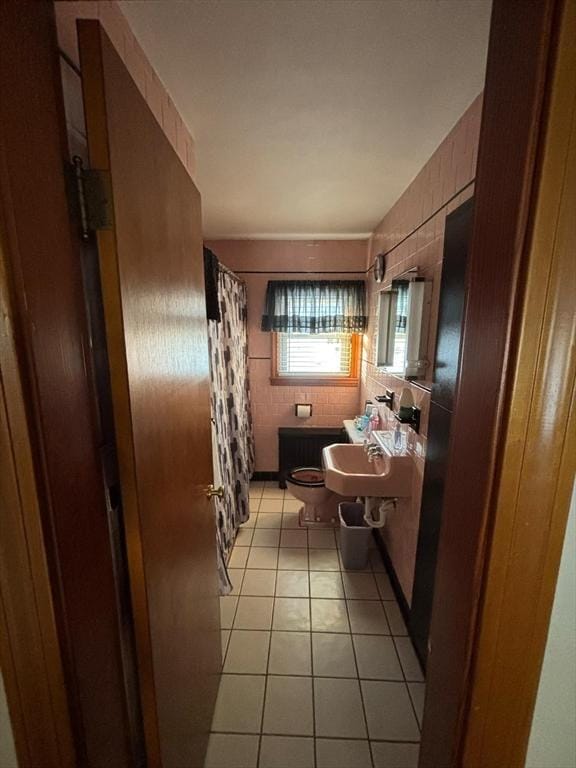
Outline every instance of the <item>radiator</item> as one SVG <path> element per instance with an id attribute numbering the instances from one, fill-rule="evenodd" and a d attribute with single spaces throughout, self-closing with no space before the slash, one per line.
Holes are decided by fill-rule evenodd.
<path id="1" fill-rule="evenodd" d="M 349 442 L 347 434 L 344 428 L 334 427 L 282 427 L 278 429 L 279 451 L 279 484 L 280 488 L 286 488 L 286 476 L 293 469 L 304 466 L 322 467 L 322 450 L 325 446 L 335 443 L 345 443 Z"/>

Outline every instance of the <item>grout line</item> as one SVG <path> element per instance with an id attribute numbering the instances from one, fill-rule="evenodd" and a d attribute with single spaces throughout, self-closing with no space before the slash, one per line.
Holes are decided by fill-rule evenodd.
<path id="1" fill-rule="evenodd" d="M 310 570 L 309 567 L 307 572 L 308 580 L 308 590 L 309 596 L 308 600 L 309 612 L 309 625 L 310 629 L 309 634 L 310 659 L 311 677 L 312 711 L 313 727 L 313 758 L 314 768 L 317 764 L 317 759 L 316 740 L 317 734 L 315 700 L 315 693 L 314 662 L 313 658 L 312 613 Z"/>
<path id="2" fill-rule="evenodd" d="M 374 739 L 370 740 L 364 737 L 344 736 L 335 736 L 319 736 L 318 739 L 322 739 L 342 741 L 355 741 L 359 742 L 372 741 L 376 743 L 406 744 L 419 745 L 419 741 L 394 740 L 390 739 Z M 263 734 L 253 731 L 222 731 L 219 730 L 210 732 L 222 735 L 248 735 L 257 736 L 261 735 L 285 738 L 302 738 L 315 739 L 309 734 L 303 734 L 269 733 Z"/>
<path id="3" fill-rule="evenodd" d="M 273 598 L 273 607 L 270 625 L 269 639 L 266 666 L 266 670 L 264 686 L 264 691 L 262 703 L 262 708 L 259 737 L 258 742 L 257 760 L 256 765 L 259 767 L 262 742 L 263 728 L 264 718 L 266 703 L 269 672 L 269 667 L 272 639 L 272 630 L 274 618 L 275 604 L 275 598 Z"/>
<path id="4" fill-rule="evenodd" d="M 368 722 L 365 703 L 360 678 L 360 673 L 358 665 L 356 650 L 352 630 L 352 625 L 349 612 L 348 601 L 345 600 L 346 609 L 348 621 L 350 628 L 350 640 L 352 648 L 357 675 L 356 679 L 360 695 L 362 705 L 362 709 L 366 734 L 366 739 L 369 740 L 370 736 L 368 726 Z M 369 745 L 370 760 L 373 768 L 372 750 Z"/>

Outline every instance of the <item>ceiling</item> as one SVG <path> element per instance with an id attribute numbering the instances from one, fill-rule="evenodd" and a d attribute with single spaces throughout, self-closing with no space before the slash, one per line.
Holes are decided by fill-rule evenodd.
<path id="1" fill-rule="evenodd" d="M 204 231 L 206 237 L 362 237 L 371 232 L 483 87 L 490 9 L 490 0 L 130 0 L 120 5 L 196 141 L 197 181 L 203 200 Z"/>

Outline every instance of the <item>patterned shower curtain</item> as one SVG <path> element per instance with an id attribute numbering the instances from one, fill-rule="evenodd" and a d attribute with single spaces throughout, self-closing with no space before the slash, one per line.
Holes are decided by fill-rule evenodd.
<path id="1" fill-rule="evenodd" d="M 254 468 L 254 446 L 249 391 L 247 335 L 247 298 L 246 285 L 219 264 L 217 280 L 218 303 L 220 312 L 220 322 L 209 320 L 208 329 L 211 378 L 211 404 L 213 424 L 213 445 L 215 484 L 224 486 L 223 498 L 214 497 L 217 520 L 220 590 L 222 594 L 227 594 L 231 588 L 226 568 L 226 563 L 240 524 L 249 518 L 249 480 Z"/>

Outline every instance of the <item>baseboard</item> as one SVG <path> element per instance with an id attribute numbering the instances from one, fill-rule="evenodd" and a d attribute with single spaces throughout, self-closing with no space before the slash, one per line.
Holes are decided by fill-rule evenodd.
<path id="1" fill-rule="evenodd" d="M 410 639 L 423 674 L 425 674 L 426 660 L 421 658 L 411 633 L 410 620 L 410 608 L 405 597 L 391 560 L 387 551 L 383 539 L 376 530 L 372 532 L 376 541 L 377 547 L 381 555 L 393 590 L 404 620 L 408 633 Z"/>
<path id="2" fill-rule="evenodd" d="M 278 472 L 260 471 L 255 471 L 253 474 L 251 479 L 257 481 L 269 481 L 278 480 Z"/>

